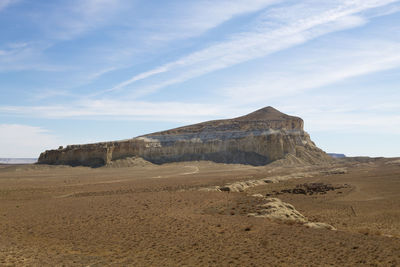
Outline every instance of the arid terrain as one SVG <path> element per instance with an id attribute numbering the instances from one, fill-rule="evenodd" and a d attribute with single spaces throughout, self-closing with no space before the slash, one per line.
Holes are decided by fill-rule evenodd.
<path id="1" fill-rule="evenodd" d="M 330 165 L 302 166 L 272 164 L 262 167 L 204 162 L 187 162 L 156 165 L 137 159 L 116 162 L 113 166 L 97 168 L 35 165 L 0 166 L 0 266 L 264 266 L 400 266 L 400 159 L 370 159 L 338 160 Z M 256 212 L 263 199 L 252 194 L 277 198 L 292 205 L 311 222 L 322 222 L 333 226 L 338 230 L 317 229 L 308 227 L 295 221 L 288 221 L 247 215 Z M 271 182 L 248 188 L 242 192 L 206 190 L 215 186 L 222 186 L 240 181 L 278 178 L 279 182 Z"/>

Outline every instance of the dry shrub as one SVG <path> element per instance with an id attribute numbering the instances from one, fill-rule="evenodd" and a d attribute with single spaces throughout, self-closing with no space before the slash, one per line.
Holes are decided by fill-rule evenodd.
<path id="1" fill-rule="evenodd" d="M 382 235 L 382 232 L 380 230 L 376 229 L 372 229 L 365 227 L 363 228 L 358 229 L 358 233 L 366 235 Z"/>

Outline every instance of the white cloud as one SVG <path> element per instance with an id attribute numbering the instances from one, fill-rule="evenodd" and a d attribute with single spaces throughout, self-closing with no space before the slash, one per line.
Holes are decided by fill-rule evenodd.
<path id="1" fill-rule="evenodd" d="M 158 121 L 167 121 L 192 123 L 210 119 L 216 119 L 224 116 L 228 117 L 234 114 L 241 115 L 241 109 L 224 106 L 217 106 L 208 104 L 180 102 L 151 102 L 129 101 L 103 100 L 88 100 L 66 105 L 44 106 L 0 106 L 0 112 L 4 114 L 20 115 L 33 117 L 48 118 L 58 118 L 97 119 L 104 120 L 111 119 L 135 120 Z"/>
<path id="2" fill-rule="evenodd" d="M 400 12 L 400 6 L 398 3 L 394 3 L 394 4 L 389 5 L 381 7 L 381 8 L 374 9 L 369 12 L 367 12 L 367 16 L 370 17 L 376 17 L 389 15 Z"/>
<path id="3" fill-rule="evenodd" d="M 38 91 L 30 92 L 30 100 L 33 101 L 38 101 L 51 98 L 60 97 L 77 97 L 76 95 L 72 94 L 66 90 L 61 90 L 47 89 L 41 88 L 40 91 Z"/>
<path id="4" fill-rule="evenodd" d="M 41 18 L 31 22 L 40 33 L 40 41 L 33 40 L 24 47 L 15 47 L 5 50 L 0 47 L 0 56 L 4 56 L 0 61 L 0 71 L 15 71 L 30 69 L 45 71 L 64 70 L 68 68 L 81 69 L 81 65 L 59 66 L 54 63 L 48 63 L 50 58 L 46 55 L 47 51 L 61 42 L 84 36 L 88 32 L 93 31 L 105 26 L 110 25 L 115 28 L 115 32 L 103 32 L 110 39 L 105 46 L 100 42 L 95 44 L 89 52 L 93 54 L 97 61 L 101 59 L 102 63 L 96 66 L 101 70 L 87 74 L 88 79 L 78 77 L 74 79 L 83 79 L 82 84 L 100 77 L 107 72 L 102 70 L 114 70 L 129 66 L 138 54 L 151 53 L 154 46 L 148 44 L 154 42 L 158 50 L 165 46 L 169 41 L 196 36 L 230 19 L 235 16 L 255 11 L 282 0 L 250 0 L 245 2 L 238 0 L 230 0 L 210 1 L 210 0 L 166 2 L 154 5 L 154 9 L 159 9 L 159 13 L 151 11 L 150 16 L 144 16 L 136 6 L 137 1 L 117 0 L 75 0 L 55 5 L 46 3 L 40 11 L 34 11 L 23 18 L 39 17 Z M 94 66 L 90 66 L 79 72 L 92 70 Z M 165 43 L 161 40 L 167 35 L 171 35 Z M 11 0 L 3 0 L 4 4 L 11 3 Z"/>
<path id="5" fill-rule="evenodd" d="M 43 51 L 50 47 L 52 45 L 50 44 L 34 42 L 32 43 L 10 43 L 2 47 L 0 51 L 0 72 L 5 71 L 17 71 L 30 69 L 30 70 L 55 72 L 56 71 L 63 71 L 68 70 L 68 67 L 59 65 L 55 65 L 50 63 L 45 62 L 42 57 L 43 55 Z"/>
<path id="6" fill-rule="evenodd" d="M 257 67 L 262 70 L 254 70 L 255 74 L 250 77 L 243 78 L 243 76 L 238 79 L 232 78 L 231 83 L 236 85 L 234 86 L 223 88 L 221 94 L 230 98 L 232 102 L 250 103 L 266 101 L 270 100 L 274 98 L 301 92 L 307 90 L 317 88 L 353 77 L 400 67 L 400 43 L 388 41 L 355 39 L 339 40 L 331 39 L 330 42 L 335 44 L 340 43 L 340 48 L 331 46 L 326 42 L 318 48 L 313 47 L 298 51 L 295 57 L 287 58 L 278 62 L 272 62 L 273 66 L 266 64 L 264 65 L 268 67 Z M 242 99 L 244 94 L 246 94 L 246 99 Z"/>
<path id="7" fill-rule="evenodd" d="M 305 130 L 311 133 L 321 132 L 335 134 L 333 133 L 352 134 L 356 133 L 363 134 L 368 134 L 377 135 L 379 134 L 400 135 L 400 122 L 400 114 L 397 112 L 387 113 L 368 110 L 357 107 L 353 107 L 341 104 L 331 105 L 327 104 L 324 106 L 316 104 L 308 110 L 309 107 L 305 104 L 292 106 L 292 108 L 286 108 L 290 112 L 294 112 L 305 120 Z"/>
<path id="8" fill-rule="evenodd" d="M 105 74 L 113 71 L 117 69 L 116 67 L 106 67 L 108 68 L 101 69 L 92 73 L 87 77 L 88 81 L 96 80 L 98 78 Z"/>
<path id="9" fill-rule="evenodd" d="M 45 3 L 40 11 L 33 11 L 27 15 L 22 11 L 15 16 L 20 16 L 27 20 L 37 17 L 37 19 L 30 22 L 34 28 L 32 39 L 25 42 L 5 44 L 7 45 L 0 48 L 0 71 L 18 71 L 22 70 L 49 71 L 67 71 L 73 69 L 80 69 L 80 65 L 65 64 L 49 63 L 51 58 L 47 54 L 47 50 L 64 41 L 73 39 L 83 35 L 89 31 L 98 29 L 113 20 L 116 16 L 128 3 L 126 0 L 74 0 L 54 5 L 50 3 Z M 0 0 L 0 8 L 7 5 L 20 1 L 18 0 Z M 99 77 L 106 72 L 97 74 Z M 39 38 L 34 37 L 39 34 Z M 108 66 L 106 68 L 110 69 L 112 67 Z"/>
<path id="10" fill-rule="evenodd" d="M 358 1 L 337 1 L 335 5 L 322 5 L 315 8 L 316 3 L 308 0 L 305 5 L 286 6 L 266 13 L 267 21 L 260 21 L 253 30 L 235 35 L 230 39 L 193 53 L 178 60 L 136 75 L 131 78 L 116 85 L 111 89 L 103 92 L 119 90 L 134 85 L 135 82 L 165 73 L 171 73 L 170 77 L 158 84 L 150 84 L 148 88 L 142 89 L 140 95 L 153 92 L 168 85 L 185 81 L 198 76 L 270 54 L 307 41 L 324 34 L 362 25 L 366 20 L 362 17 L 354 15 L 360 12 L 372 8 L 383 6 L 398 1 L 394 0 L 379 1 L 371 0 Z M 272 17 L 273 21 L 268 20 Z M 291 19 L 286 21 L 287 17 Z"/>
<path id="11" fill-rule="evenodd" d="M 376 135 L 381 134 L 396 135 L 400 134 L 400 93 L 393 92 L 391 93 L 385 92 L 385 85 L 373 92 L 368 88 L 362 87 L 352 91 L 341 88 L 341 93 L 330 91 L 324 92 L 318 91 L 313 94 L 300 94 L 295 97 L 288 97 L 282 98 L 278 101 L 277 108 L 283 112 L 303 118 L 305 122 L 305 130 L 311 133 L 318 132 L 329 133 L 333 135 L 335 133 L 348 134 L 352 133 Z M 352 82 L 346 86 L 352 88 Z"/>
<path id="12" fill-rule="evenodd" d="M 168 41 L 196 36 L 201 34 L 208 30 L 216 27 L 236 16 L 258 11 L 277 3 L 282 2 L 282 0 L 220 0 L 216 1 L 208 0 L 198 0 L 194 1 L 178 1 L 168 4 L 159 6 L 163 9 L 163 16 L 155 16 L 150 20 L 146 20 L 142 22 L 146 27 L 154 30 L 155 32 L 146 37 L 153 41 Z"/>
<path id="13" fill-rule="evenodd" d="M 41 25 L 45 27 L 52 38 L 64 40 L 69 40 L 81 35 L 86 32 L 97 28 L 109 22 L 125 5 L 125 0 L 77 0 L 71 1 L 60 8 L 53 11 L 50 15 L 45 17 L 44 21 L 46 22 Z"/>
<path id="14" fill-rule="evenodd" d="M 21 38 L 27 42 L 18 42 L 0 45 L 0 71 L 17 71 L 24 70 L 47 71 L 51 72 L 56 71 L 67 71 L 83 68 L 78 64 L 63 64 L 53 60 L 47 53 L 49 49 L 64 41 L 73 39 L 83 35 L 89 31 L 95 30 L 111 22 L 120 11 L 126 6 L 131 4 L 125 0 L 73 0 L 54 4 L 50 2 L 43 4 L 41 9 L 33 10 L 26 13 L 23 9 L 13 14 L 22 21 L 30 23 L 33 29 L 29 35 L 32 38 L 27 40 L 24 34 Z M 13 3 L 19 2 L 21 0 L 0 0 L 0 10 Z M 99 77 L 106 72 L 98 74 Z M 112 67 L 108 66 L 106 68 L 110 69 Z"/>
<path id="15" fill-rule="evenodd" d="M 314 131 L 350 133 L 353 132 L 375 134 L 380 134 L 384 133 L 389 134 L 400 134 L 400 124 L 395 122 L 400 121 L 400 114 L 390 114 L 392 115 L 384 114 L 353 114 L 346 112 L 331 112 L 317 113 L 317 112 L 306 117 L 307 121 L 307 126 L 310 131 Z"/>
<path id="16" fill-rule="evenodd" d="M 400 66 L 400 45 L 395 42 L 376 40 L 351 39 L 341 40 L 327 38 L 323 42 L 330 43 L 338 43 L 342 45 L 331 47 L 317 43 L 312 46 L 297 51 L 298 55 L 290 58 L 286 61 L 281 59 L 279 64 L 273 62 L 269 69 L 274 72 L 262 71 L 265 67 L 257 67 L 262 70 L 255 76 L 251 77 L 229 78 L 239 86 L 225 88 L 221 97 L 226 101 L 213 104 L 180 102 L 153 102 L 97 99 L 89 99 L 63 105 L 35 106 L 0 106 L 0 112 L 4 114 L 46 118 L 69 118 L 106 120 L 113 119 L 157 121 L 169 121 L 187 123 L 192 123 L 210 119 L 227 118 L 242 115 L 255 109 L 275 102 L 280 104 L 281 111 L 298 115 L 304 118 L 309 129 L 321 131 L 325 129 L 329 131 L 335 129 L 345 131 L 355 130 L 367 132 L 375 131 L 386 132 L 400 132 L 400 124 L 388 121 L 398 121 L 399 100 L 398 96 L 384 97 L 380 99 L 373 97 L 367 101 L 363 99 L 361 106 L 356 106 L 354 101 L 348 99 L 359 99 L 358 93 L 349 91 L 344 97 L 337 97 L 335 92 L 318 91 L 327 97 L 321 98 L 308 96 L 304 99 L 293 98 L 291 102 L 280 97 L 327 85 L 345 79 L 353 77 Z M 246 83 L 240 84 L 240 79 L 244 79 Z M 373 116 L 365 115 L 373 112 Z M 251 83 L 252 79 L 258 82 Z M 279 100 L 270 101 L 275 98 Z"/>
<path id="17" fill-rule="evenodd" d="M 0 157 L 11 158 L 26 157 L 30 157 L 34 158 L 40 156 L 36 153 L 39 151 L 43 151 L 47 149 L 52 149 L 58 146 L 60 143 L 56 137 L 44 129 L 43 128 L 25 125 L 15 124 L 0 124 Z"/>

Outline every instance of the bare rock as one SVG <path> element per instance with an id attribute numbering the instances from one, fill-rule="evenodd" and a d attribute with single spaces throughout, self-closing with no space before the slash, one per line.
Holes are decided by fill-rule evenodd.
<path id="1" fill-rule="evenodd" d="M 105 167 L 110 168 L 116 168 L 135 167 L 143 167 L 155 165 L 139 157 L 127 157 L 127 158 L 115 160 L 108 163 Z"/>
<path id="2" fill-rule="evenodd" d="M 248 214 L 251 216 L 258 217 L 267 218 L 285 221 L 292 221 L 300 223 L 305 223 L 307 219 L 290 204 L 284 202 L 277 198 L 266 198 L 267 203 L 260 205 L 260 210 L 255 214 Z"/>
<path id="3" fill-rule="evenodd" d="M 322 229 L 335 230 L 333 231 L 337 230 L 336 228 L 331 225 L 325 223 L 317 222 L 308 222 L 304 224 L 307 227 L 317 229 Z"/>
<path id="4" fill-rule="evenodd" d="M 238 163 L 259 166 L 283 159 L 293 162 L 310 164 L 324 162 L 328 162 L 333 159 L 315 145 L 303 128 L 303 119 L 287 115 L 271 107 L 267 107 L 241 117 L 224 120 L 211 121 L 142 136 L 126 140 L 83 145 L 71 145 L 61 149 L 44 151 L 40 156 L 37 163 L 46 164 L 81 165 L 94 167 L 107 165 L 116 160 L 132 157 L 140 157 L 147 161 L 157 164 L 172 162 L 202 160 L 208 160 L 220 163 Z"/>
<path id="5" fill-rule="evenodd" d="M 336 228 L 331 225 L 325 223 L 319 222 L 309 222 L 307 218 L 302 214 L 296 210 L 294 206 L 288 203 L 286 203 L 281 200 L 277 198 L 265 198 L 265 203 L 261 204 L 258 209 L 257 213 L 250 213 L 246 215 L 250 217 L 266 218 L 274 220 L 290 222 L 291 223 L 296 223 L 301 224 L 307 227 L 317 229 L 321 229 L 336 230 Z M 260 198 L 264 196 L 257 194 L 252 196 L 255 197 Z"/>

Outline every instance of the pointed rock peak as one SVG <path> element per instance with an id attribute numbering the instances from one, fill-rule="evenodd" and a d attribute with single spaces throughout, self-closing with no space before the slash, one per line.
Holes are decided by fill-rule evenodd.
<path id="1" fill-rule="evenodd" d="M 237 118 L 237 120 L 250 120 L 248 121 L 255 120 L 284 120 L 289 118 L 292 117 L 286 114 L 285 114 L 270 106 L 263 108 L 251 113 L 241 117 Z"/>
<path id="2" fill-rule="evenodd" d="M 233 130 L 238 131 L 244 131 L 276 129 L 299 130 L 303 130 L 303 121 L 301 118 L 287 115 L 270 106 L 258 110 L 247 115 L 231 119 L 208 121 L 192 125 L 185 126 L 165 131 L 145 135 L 147 137 L 172 134 L 204 133 L 205 132 L 211 133 L 229 131 Z"/>

